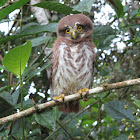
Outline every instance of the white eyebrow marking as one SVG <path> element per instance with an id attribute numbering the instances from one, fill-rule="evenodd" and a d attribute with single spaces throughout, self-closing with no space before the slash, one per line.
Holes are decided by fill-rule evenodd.
<path id="1" fill-rule="evenodd" d="M 75 25 L 80 24 L 79 22 L 76 22 Z"/>

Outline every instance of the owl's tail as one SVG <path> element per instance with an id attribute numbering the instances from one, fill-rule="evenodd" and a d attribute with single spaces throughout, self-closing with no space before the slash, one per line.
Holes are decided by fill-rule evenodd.
<path id="1" fill-rule="evenodd" d="M 65 103 L 65 104 L 58 107 L 59 110 L 67 113 L 75 112 L 75 113 L 79 112 L 81 108 L 80 103 L 80 101 L 72 101 Z"/>

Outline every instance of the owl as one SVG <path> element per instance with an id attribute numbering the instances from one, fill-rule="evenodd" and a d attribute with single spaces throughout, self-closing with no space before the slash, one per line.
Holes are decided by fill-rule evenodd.
<path id="1" fill-rule="evenodd" d="M 95 48 L 91 37 L 93 30 L 93 24 L 91 20 L 86 16 L 82 14 L 76 14 L 74 15 L 70 15 L 63 18 L 59 21 L 57 29 L 57 40 L 54 42 L 53 47 L 52 69 L 51 74 L 51 85 L 50 89 L 51 95 L 52 98 L 57 97 L 63 95 L 67 96 L 75 93 L 79 90 L 85 88 L 90 88 L 93 84 L 93 74 L 94 70 L 95 54 L 94 50 Z M 57 108 L 61 111 L 68 113 L 74 112 L 78 112 L 80 109 L 80 102 L 78 101 L 70 101 L 59 107 Z"/>

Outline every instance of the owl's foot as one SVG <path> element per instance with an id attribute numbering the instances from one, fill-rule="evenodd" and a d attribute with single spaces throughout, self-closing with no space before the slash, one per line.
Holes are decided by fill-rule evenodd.
<path id="1" fill-rule="evenodd" d="M 58 99 L 62 99 L 64 103 L 64 96 L 66 95 L 62 94 L 59 96 L 57 96 L 53 97 L 53 100 L 57 102 L 61 102 L 59 101 L 58 100 Z"/>
<path id="2" fill-rule="evenodd" d="M 89 89 L 88 88 L 85 88 L 83 89 L 78 90 L 77 94 L 78 93 L 79 93 L 85 102 L 86 100 L 87 102 L 87 97 L 89 93 Z M 84 98 L 82 94 L 82 93 L 86 93 L 84 96 Z"/>

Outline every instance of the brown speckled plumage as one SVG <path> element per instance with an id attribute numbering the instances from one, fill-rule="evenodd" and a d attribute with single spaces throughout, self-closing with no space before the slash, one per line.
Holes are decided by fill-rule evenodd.
<path id="1" fill-rule="evenodd" d="M 53 46 L 53 52 L 52 69 L 52 73 L 51 92 L 51 97 L 60 96 L 61 94 L 68 95 L 76 93 L 79 89 L 85 88 L 89 88 L 92 86 L 93 82 L 94 60 L 95 61 L 94 45 L 92 41 L 91 35 L 93 30 L 93 24 L 91 20 L 87 17 L 85 15 L 79 14 L 75 14 L 77 15 L 73 15 L 67 16 L 61 19 L 58 25 L 57 30 L 57 35 L 58 37 Z M 59 110 L 69 113 L 72 112 L 77 112 L 80 110 L 80 106 L 79 101 L 73 101 L 67 103 L 60 107 L 59 106 Z M 77 33 L 78 34 L 76 39 L 72 38 L 70 34 L 66 34 L 65 31 L 68 26 L 71 30 L 75 29 Z M 77 29 L 76 29 L 78 25 L 82 26 L 82 31 L 77 31 Z"/>

